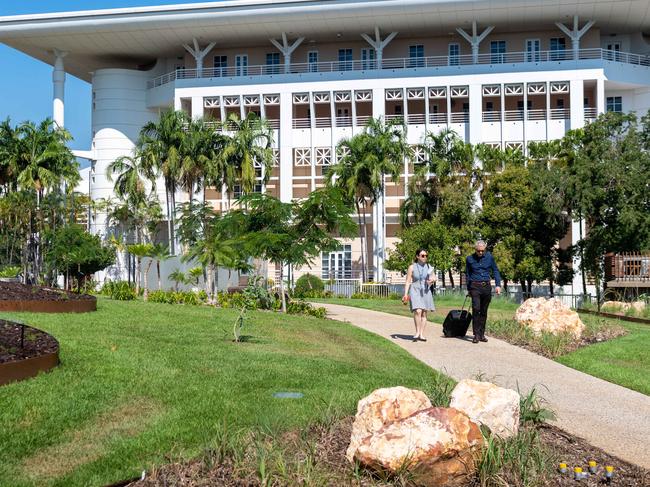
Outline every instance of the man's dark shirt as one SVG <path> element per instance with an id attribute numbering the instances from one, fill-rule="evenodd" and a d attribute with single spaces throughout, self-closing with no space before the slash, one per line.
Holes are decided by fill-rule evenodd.
<path id="1" fill-rule="evenodd" d="M 466 257 L 466 266 L 467 288 L 469 290 L 472 281 L 490 281 L 491 279 L 490 270 L 492 270 L 494 277 L 496 286 L 500 288 L 501 281 L 501 277 L 495 261 L 491 253 L 486 251 L 484 255 L 480 256 L 475 253 Z"/>

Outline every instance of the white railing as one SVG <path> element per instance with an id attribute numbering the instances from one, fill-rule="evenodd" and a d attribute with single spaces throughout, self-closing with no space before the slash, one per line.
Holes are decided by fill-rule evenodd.
<path id="1" fill-rule="evenodd" d="M 425 114 L 409 114 L 407 118 L 408 122 L 406 122 L 410 125 L 420 125 L 425 124 Z"/>
<path id="2" fill-rule="evenodd" d="M 237 77 L 250 78 L 257 76 L 275 76 L 311 73 L 408 69 L 420 69 L 480 65 L 517 64 L 526 63 L 536 64 L 549 62 L 558 63 L 567 61 L 600 60 L 645 66 L 650 66 L 650 56 L 595 48 L 579 50 L 576 57 L 573 50 L 526 52 L 512 52 L 496 54 L 479 54 L 475 59 L 473 55 L 441 56 L 383 59 L 380 66 L 376 61 L 327 61 L 315 63 L 293 63 L 286 67 L 282 65 L 261 65 L 242 67 L 226 67 L 195 69 L 179 69 L 148 81 L 147 87 L 152 88 L 167 84 L 178 79 L 215 78 L 233 78 Z"/>
<path id="3" fill-rule="evenodd" d="M 298 118 L 292 120 L 292 127 L 295 129 L 310 128 L 311 126 L 311 119 L 309 118 Z"/>
<path id="4" fill-rule="evenodd" d="M 585 119 L 593 119 L 597 118 L 598 114 L 597 108 L 592 108 L 586 107 L 588 108 L 584 108 L 584 115 Z"/>
<path id="5" fill-rule="evenodd" d="M 501 116 L 500 112 L 490 111 L 484 111 L 482 116 L 483 122 L 499 122 L 501 118 Z"/>
<path id="6" fill-rule="evenodd" d="M 551 109 L 550 112 L 551 120 L 565 120 L 570 119 L 570 110 L 568 109 L 558 108 L 560 109 Z"/>
<path id="7" fill-rule="evenodd" d="M 372 117 L 368 115 L 364 116 L 357 116 L 356 119 L 356 125 L 362 127 L 363 127 L 369 122 Z"/>
<path id="8" fill-rule="evenodd" d="M 447 122 L 447 113 L 433 113 L 429 115 L 429 122 L 433 124 L 446 124 Z"/>
<path id="9" fill-rule="evenodd" d="M 465 123 L 469 122 L 469 112 L 451 112 L 450 115 L 450 123 Z"/>
<path id="10" fill-rule="evenodd" d="M 527 119 L 530 120 L 534 121 L 545 120 L 547 115 L 546 110 L 547 109 L 531 109 L 527 111 Z"/>

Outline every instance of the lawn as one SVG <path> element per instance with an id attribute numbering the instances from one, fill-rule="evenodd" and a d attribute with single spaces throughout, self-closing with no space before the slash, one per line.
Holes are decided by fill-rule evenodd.
<path id="1" fill-rule="evenodd" d="M 637 324 L 585 314 L 580 315 L 587 328 L 587 333 L 596 334 L 604 330 L 615 330 L 622 327 L 627 331 L 627 335 L 600 343 L 595 343 L 553 358 L 559 362 L 586 373 L 643 393 L 650 396 L 650 326 Z M 501 337 L 512 343 L 531 338 L 517 336 L 512 323 L 512 318 L 518 305 L 507 298 L 498 297 L 492 300 L 488 316 L 487 334 Z M 329 298 L 312 301 L 328 302 L 407 316 L 411 316 L 409 309 L 398 300 L 384 299 L 351 299 Z M 461 307 L 464 298 L 457 296 L 440 296 L 435 299 L 437 310 L 429 315 L 429 320 L 441 324 L 449 309 Z M 561 338 L 543 337 L 535 339 L 535 346 L 544 347 L 545 352 L 561 351 L 566 347 Z"/>
<path id="2" fill-rule="evenodd" d="M 248 338 L 243 344 L 232 342 L 232 328 L 237 312 L 204 307 L 100 300 L 97 313 L 56 315 L 34 314 L 4 314 L 3 318 L 16 318 L 51 333 L 60 341 L 62 365 L 48 374 L 0 388 L 0 485 L 9 487 L 105 485 L 134 476 L 156 464 L 198 455 L 222 429 L 263 429 L 272 434 L 318 422 L 334 411 L 347 415 L 354 414 L 357 401 L 375 388 L 400 384 L 427 390 L 437 379 L 436 373 L 395 345 L 369 333 L 335 321 L 252 311 L 242 333 Z M 279 391 L 302 392 L 303 399 L 276 399 L 272 394 Z"/>

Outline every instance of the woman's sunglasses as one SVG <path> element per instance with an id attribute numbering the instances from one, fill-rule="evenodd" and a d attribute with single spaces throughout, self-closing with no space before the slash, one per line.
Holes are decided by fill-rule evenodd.
<path id="1" fill-rule="evenodd" d="M 420 254 L 419 257 L 424 258 L 428 257 L 428 254 Z"/>

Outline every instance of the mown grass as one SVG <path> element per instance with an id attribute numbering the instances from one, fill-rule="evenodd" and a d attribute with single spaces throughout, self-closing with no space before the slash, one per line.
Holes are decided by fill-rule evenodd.
<path id="1" fill-rule="evenodd" d="M 439 391 L 448 381 L 392 343 L 346 324 L 314 318 L 252 311 L 243 330 L 245 343 L 232 342 L 232 327 L 238 312 L 205 307 L 99 300 L 97 313 L 56 315 L 34 314 L 5 314 L 51 333 L 60 341 L 62 364 L 53 371 L 30 380 L 3 386 L 0 392 L 0 483 L 1 487 L 106 485 L 138 474 L 144 469 L 166 463 L 168 458 L 194 458 L 221 433 L 224 424 L 236 430 L 265 431 L 275 435 L 319 421 L 333 409 L 344 415 L 353 415 L 358 400 L 376 388 L 397 385 Z M 303 399 L 275 399 L 272 393 L 280 391 L 303 392 Z"/>
<path id="2" fill-rule="evenodd" d="M 650 396 L 650 326 L 637 324 L 582 313 L 580 317 L 586 327 L 582 341 L 577 343 L 569 336 L 561 334 L 557 336 L 545 333 L 537 337 L 529 330 L 518 325 L 513 319 L 514 312 L 519 305 L 506 298 L 493 298 L 488 315 L 487 335 L 503 339 L 515 345 L 524 347 L 548 357 L 575 369 L 634 390 Z M 412 316 L 407 306 L 402 305 L 400 301 L 384 299 L 350 299 L 328 298 L 315 301 L 352 306 L 406 316 Z M 458 308 L 463 304 L 463 298 L 459 296 L 442 296 L 435 299 L 437 310 L 429 315 L 429 320 L 440 325 L 450 308 Z"/>

